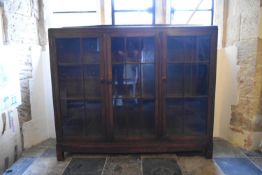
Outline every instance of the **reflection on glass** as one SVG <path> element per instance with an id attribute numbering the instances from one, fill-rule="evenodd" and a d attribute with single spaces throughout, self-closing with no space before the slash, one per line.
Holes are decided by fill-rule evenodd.
<path id="1" fill-rule="evenodd" d="M 142 57 L 141 60 L 142 58 L 141 62 L 144 63 L 150 63 L 154 62 L 155 58 L 155 52 L 154 54 L 155 48 L 154 38 L 150 37 L 147 38 L 145 38 L 144 37 L 143 42 Z"/>
<path id="2" fill-rule="evenodd" d="M 207 130 L 207 112 L 208 114 L 207 108 L 208 110 L 207 98 L 201 98 L 197 99 L 185 99 L 185 103 L 184 105 L 185 113 L 184 111 L 185 117 L 185 134 L 190 135 L 205 135 Z"/>
<path id="3" fill-rule="evenodd" d="M 83 128 L 84 124 L 83 119 L 85 113 L 84 108 L 84 103 L 81 101 L 70 101 L 62 100 L 61 103 L 61 112 L 63 120 L 63 135 L 66 136 L 82 136 L 83 134 Z"/>
<path id="4" fill-rule="evenodd" d="M 142 78 L 141 82 L 142 86 L 142 97 L 154 97 L 155 91 L 155 64 L 143 64 L 142 67 Z"/>
<path id="5" fill-rule="evenodd" d="M 101 93 L 100 84 L 99 69 L 99 65 L 95 64 L 97 65 L 86 65 L 85 70 L 85 93 L 87 98 L 91 97 L 96 98 L 100 97 Z"/>
<path id="6" fill-rule="evenodd" d="M 167 67 L 167 82 L 166 84 L 167 96 L 183 96 L 184 82 L 184 64 L 168 64 Z"/>
<path id="7" fill-rule="evenodd" d="M 99 61 L 99 51 L 100 51 L 98 39 L 96 38 L 86 38 L 82 40 L 83 44 L 83 57 L 84 63 L 99 63 L 100 59 Z"/>
<path id="8" fill-rule="evenodd" d="M 184 126 L 183 128 L 184 104 L 184 100 L 182 99 L 175 99 L 171 100 L 167 100 L 166 103 L 166 129 L 167 135 L 175 135 L 182 134 Z"/>
<path id="9" fill-rule="evenodd" d="M 124 88 L 128 90 L 127 91 L 128 94 L 125 95 L 132 97 L 136 97 L 137 89 L 138 80 L 139 72 L 139 65 L 135 64 L 125 64 L 124 69 L 124 84 L 126 88 Z"/>
<path id="10" fill-rule="evenodd" d="M 60 80 L 59 78 L 60 90 L 60 95 L 62 98 L 79 97 L 83 96 L 83 77 L 82 68 L 79 66 L 70 66 L 62 67 L 62 65 L 59 69 L 59 74 Z"/>
<path id="11" fill-rule="evenodd" d="M 112 65 L 112 80 L 113 84 L 112 82 L 113 94 L 115 96 L 123 96 L 124 92 L 124 66 L 121 64 L 114 64 L 116 65 Z"/>
<path id="12" fill-rule="evenodd" d="M 111 40 L 112 73 L 112 96 L 114 124 L 114 134 L 117 139 L 128 139 L 128 137 L 143 137 L 147 136 L 149 137 L 153 136 L 154 131 L 155 109 L 154 96 L 155 98 L 155 66 L 154 49 L 155 43 L 153 37 L 113 37 Z M 144 100 L 149 99 L 151 100 Z"/>
<path id="13" fill-rule="evenodd" d="M 138 87 L 139 65 L 137 64 L 128 64 L 120 65 L 116 64 L 118 65 L 113 65 L 113 92 L 114 96 L 118 97 L 119 99 L 121 96 L 130 97 L 137 97 L 138 93 Z M 119 72 L 121 73 L 123 74 L 119 74 Z"/>
<path id="14" fill-rule="evenodd" d="M 78 38 L 70 38 L 64 39 L 64 38 L 62 39 L 56 39 L 56 43 L 57 49 L 56 47 L 57 52 L 58 62 L 61 63 L 80 63 L 80 39 Z"/>

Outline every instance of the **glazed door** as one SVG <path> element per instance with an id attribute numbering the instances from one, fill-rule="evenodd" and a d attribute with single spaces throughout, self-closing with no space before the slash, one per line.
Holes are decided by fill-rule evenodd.
<path id="1" fill-rule="evenodd" d="M 104 96 L 104 87 L 102 83 L 104 79 L 104 67 L 102 42 L 102 38 L 97 36 L 81 37 L 55 39 L 58 70 L 59 91 L 61 114 L 62 135 L 65 140 L 74 138 L 75 139 L 99 140 L 105 137 Z"/>
<path id="2" fill-rule="evenodd" d="M 185 140 L 187 135 L 191 138 L 197 137 L 194 138 L 199 138 L 207 136 L 209 112 L 209 85 L 210 57 L 211 53 L 210 49 L 211 43 L 211 36 L 208 32 L 200 31 L 188 33 L 185 31 L 184 33 L 180 34 L 172 32 L 168 32 L 164 37 L 164 52 L 162 72 L 163 77 L 162 82 L 162 89 L 163 97 L 162 101 L 163 105 L 163 128 L 164 136 L 170 139 L 183 136 Z"/>
<path id="3" fill-rule="evenodd" d="M 151 139 L 155 137 L 157 113 L 158 111 L 156 103 L 157 97 L 157 82 L 156 78 L 157 66 L 156 38 L 155 35 L 149 33 L 145 36 L 139 36 L 130 34 L 122 36 L 111 36 L 109 40 L 111 48 L 109 50 L 110 59 L 109 60 L 109 72 L 112 72 L 109 76 L 111 83 L 109 89 L 109 103 L 111 111 L 112 131 L 113 140 L 122 140 Z"/>

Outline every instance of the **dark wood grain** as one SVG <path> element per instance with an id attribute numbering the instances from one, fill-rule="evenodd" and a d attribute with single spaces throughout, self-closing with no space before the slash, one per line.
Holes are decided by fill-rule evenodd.
<path id="1" fill-rule="evenodd" d="M 57 160 L 64 160 L 64 152 L 107 153 L 159 153 L 188 152 L 197 151 L 204 154 L 207 158 L 212 158 L 215 87 L 216 77 L 217 31 L 216 26 L 202 27 L 178 27 L 167 25 L 142 26 L 98 26 L 49 29 L 50 64 L 51 70 L 57 144 Z M 115 80 L 112 67 L 117 64 L 140 65 L 148 65 L 152 67 L 153 72 L 147 72 L 147 79 L 153 73 L 154 83 L 154 94 L 150 96 L 150 92 L 141 91 L 142 78 L 141 67 L 135 96 L 121 96 L 122 104 L 114 105 L 114 90 Z M 142 56 L 142 42 L 144 37 L 151 37 L 154 41 L 154 62 L 143 62 L 139 60 Z M 57 53 L 58 44 L 56 40 L 65 39 L 70 43 L 70 38 L 79 38 L 80 53 L 67 53 L 78 49 L 71 48 L 61 55 L 61 50 Z M 126 62 L 122 63 L 114 62 L 115 57 L 111 43 L 113 37 L 123 37 L 123 50 L 120 50 Z M 97 38 L 99 51 L 88 51 L 89 46 L 82 43 L 87 38 Z M 65 84 L 61 79 L 69 80 L 76 75 L 74 71 L 78 67 L 82 75 L 77 78 L 83 82 L 83 93 L 81 97 L 81 83 L 74 82 Z M 132 52 L 126 49 L 129 42 L 137 42 L 136 60 L 132 60 Z M 78 110 L 71 109 L 79 103 L 84 105 L 84 115 L 78 118 L 77 113 L 69 115 Z M 67 118 L 71 119 L 73 127 L 76 131 L 68 131 L 64 125 Z M 95 113 L 88 109 L 98 103 L 102 107 Z M 90 128 L 94 131 L 102 129 L 102 135 L 95 135 L 89 134 Z M 66 62 L 60 55 L 68 56 L 70 62 Z M 117 116 L 122 120 L 117 122 L 116 110 L 121 109 Z M 94 71 L 95 67 L 99 67 L 99 76 Z M 76 132 L 81 122 L 82 132 Z M 176 39 L 182 44 L 172 45 Z M 90 87 L 95 82 L 98 90 Z M 102 115 L 100 120 L 91 117 L 98 116 Z M 68 72 L 62 76 L 61 70 Z M 125 85 L 122 91 L 130 88 Z M 71 94 L 66 91 L 74 88 Z M 152 101 L 154 108 L 149 108 Z M 154 125 L 151 133 L 152 120 Z M 65 133 L 74 133 L 69 136 Z M 97 76 L 99 80 L 93 81 Z M 169 42 L 170 37 L 174 40 Z M 101 122 L 98 127 L 97 121 Z M 116 129 L 122 127 L 121 131 Z M 86 102 L 90 102 L 89 107 Z M 94 91 L 89 92 L 90 88 Z M 68 73 L 69 77 L 65 77 Z"/>

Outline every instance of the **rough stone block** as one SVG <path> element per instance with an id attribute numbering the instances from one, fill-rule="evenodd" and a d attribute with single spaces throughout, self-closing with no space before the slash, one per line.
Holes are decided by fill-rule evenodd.
<path id="1" fill-rule="evenodd" d="M 252 120 L 255 116 L 256 110 L 256 105 L 255 107 L 256 101 L 256 99 L 254 98 L 249 98 L 245 97 L 239 99 L 239 103 L 236 105 L 231 106 L 231 119 L 230 124 L 235 127 L 239 127 L 244 128 L 247 130 L 251 130 L 252 126 Z"/>
<path id="2" fill-rule="evenodd" d="M 250 13 L 247 15 L 241 15 L 241 23 L 240 36 L 240 40 L 244 40 L 252 38 L 257 38 L 259 33 L 258 34 L 259 18 L 259 13 Z"/>
<path id="3" fill-rule="evenodd" d="M 234 115 L 235 114 L 239 114 L 237 113 L 232 113 L 233 116 L 232 117 L 230 121 L 230 123 L 232 126 L 241 127 L 243 129 L 247 130 L 251 130 L 252 128 L 252 124 L 251 120 L 244 117 L 240 115 Z"/>
<path id="4" fill-rule="evenodd" d="M 237 43 L 238 51 L 238 60 L 239 64 L 250 64 L 250 62 L 256 61 L 257 49 L 257 45 L 258 39 L 251 39 L 247 40 L 243 40 Z"/>
<path id="5" fill-rule="evenodd" d="M 228 9 L 231 9 L 229 10 L 228 11 L 228 17 L 230 17 L 236 15 L 240 15 L 241 12 L 239 0 L 232 0 L 228 1 Z"/>
<path id="6" fill-rule="evenodd" d="M 247 15 L 252 13 L 254 14 L 259 12 L 260 0 L 241 0 L 241 2 L 238 0 L 236 1 L 238 1 L 238 5 L 240 12 L 241 10 L 242 15 Z"/>

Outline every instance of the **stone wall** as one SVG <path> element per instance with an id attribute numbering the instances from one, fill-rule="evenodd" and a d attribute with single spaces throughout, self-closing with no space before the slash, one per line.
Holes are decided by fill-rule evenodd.
<path id="1" fill-rule="evenodd" d="M 17 110 L 15 118 L 19 119 L 19 124 L 16 123 L 18 133 L 14 137 L 11 131 L 6 133 L 0 140 L 0 175 L 3 169 L 11 165 L 15 160 L 14 155 L 18 156 L 20 155 L 16 155 L 14 148 L 17 144 L 19 153 L 25 147 L 29 147 L 42 141 L 48 138 L 48 128 L 46 122 L 46 112 L 45 99 L 40 97 L 45 97 L 44 89 L 43 74 L 44 74 L 42 62 L 43 59 L 48 59 L 48 57 L 42 57 L 42 53 L 45 48 L 45 45 L 47 41 L 44 25 L 43 12 L 43 0 L 0 0 L 0 4 L 4 10 L 3 14 L 4 36 L 4 45 L 10 47 L 12 51 L 14 51 L 18 58 L 19 62 L 19 69 L 20 83 L 22 99 L 22 103 Z M 6 158 L 8 158 L 8 163 L 7 163 Z M 20 130 L 22 131 L 20 135 Z"/>
<path id="2" fill-rule="evenodd" d="M 237 0 L 225 0 L 227 3 L 227 18 L 223 19 L 227 21 L 225 29 L 226 30 L 224 39 L 225 47 L 236 46 L 238 50 L 237 59 L 237 63 L 240 68 L 238 75 L 238 100 L 237 104 L 231 106 L 231 114 L 230 127 L 233 133 L 232 141 L 237 144 L 248 149 L 257 147 L 258 138 L 261 134 L 262 129 L 261 124 L 261 115 L 259 115 L 259 108 L 261 105 L 261 52 L 261 42 L 258 37 L 258 35 L 260 0 L 245 0 L 241 1 Z"/>
<path id="3" fill-rule="evenodd" d="M 20 68 L 20 80 L 22 96 L 22 105 L 18 109 L 19 119 L 22 123 L 31 120 L 31 113 L 30 90 L 30 81 L 32 78 L 32 47 L 40 44 L 39 35 L 39 31 L 38 27 L 39 19 L 39 4 L 38 0 L 0 0 L 0 1 L 4 6 L 4 22 L 5 44 L 12 45 L 17 45 L 17 47 L 22 49 L 16 50 L 20 56 L 19 60 Z"/>

